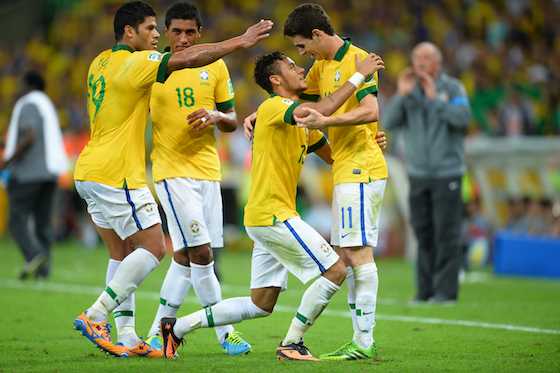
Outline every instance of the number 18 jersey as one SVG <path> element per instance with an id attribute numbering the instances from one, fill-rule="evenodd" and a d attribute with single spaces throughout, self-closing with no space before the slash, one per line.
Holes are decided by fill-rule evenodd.
<path id="1" fill-rule="evenodd" d="M 214 126 L 210 126 L 203 130 L 193 130 L 187 122 L 187 115 L 199 109 L 227 111 L 234 107 L 234 93 L 228 70 L 224 61 L 220 59 L 211 64 L 197 68 L 188 68 L 173 72 L 163 84 L 157 83 L 153 85 L 150 105 L 151 116 L 153 121 L 153 150 L 151 155 L 153 166 L 153 177 L 156 182 L 165 179 L 178 177 L 217 181 L 221 179 L 220 163 L 216 147 L 215 130 Z"/>

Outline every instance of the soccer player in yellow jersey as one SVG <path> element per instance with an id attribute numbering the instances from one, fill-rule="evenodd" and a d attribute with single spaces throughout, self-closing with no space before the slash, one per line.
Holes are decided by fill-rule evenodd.
<path id="1" fill-rule="evenodd" d="M 88 110 L 91 126 L 91 138 L 78 159 L 74 175 L 78 192 L 87 203 L 89 213 L 113 260 L 109 265 L 106 288 L 92 305 L 74 320 L 74 327 L 101 349 L 116 356 L 139 356 L 160 357 L 162 352 L 152 349 L 139 339 L 134 331 L 133 319 L 119 330 L 119 344 L 113 344 L 109 335 L 108 315 L 120 305 L 127 304 L 127 299 L 149 273 L 157 266 L 165 251 L 160 219 L 155 202 L 146 185 L 144 154 L 145 150 L 144 137 L 151 87 L 155 81 L 164 81 L 170 72 L 183 68 L 205 66 L 238 49 L 251 47 L 269 34 L 273 22 L 262 21 L 248 28 L 243 35 L 218 43 L 197 45 L 173 54 L 161 54 L 155 51 L 159 36 L 156 27 L 155 13 L 149 5 L 137 1 L 128 3 L 119 8 L 114 16 L 115 48 L 101 52 L 93 61 L 88 72 Z M 120 308 L 115 316 L 132 317 L 132 310 Z"/>
<path id="2" fill-rule="evenodd" d="M 204 67 L 180 70 L 172 73 L 164 83 L 155 83 L 152 88 L 150 109 L 153 125 L 153 140 L 152 163 L 156 192 L 167 217 L 167 223 L 174 250 L 174 255 L 160 291 L 160 304 L 149 332 L 147 341 L 152 347 L 161 349 L 160 322 L 162 317 L 175 316 L 191 285 L 203 307 L 218 303 L 221 299 L 221 288 L 214 272 L 213 248 L 223 248 L 223 218 L 220 186 L 221 172 L 214 131 L 214 127 L 227 133 L 236 129 L 237 123 L 234 105 L 234 91 L 226 64 L 221 59 Z M 188 2 L 177 2 L 169 8 L 165 17 L 165 34 L 169 41 L 171 52 L 175 53 L 191 46 L 201 37 L 202 22 L 198 9 Z M 252 347 L 229 325 L 215 327 L 219 342 L 228 355 L 237 355 L 248 353 Z M 190 119 L 188 125 L 184 118 Z"/>
<path id="3" fill-rule="evenodd" d="M 377 245 L 380 213 L 388 172 L 383 154 L 375 139 L 378 128 L 379 109 L 376 97 L 378 77 L 376 73 L 369 81 L 340 107 L 333 116 L 328 117 L 310 109 L 301 116 L 296 116 L 296 120 L 309 128 L 326 128 L 332 149 L 334 189 L 332 206 L 333 222 L 331 233 L 331 242 L 347 266 L 348 301 L 352 316 L 354 334 L 353 339 L 332 353 L 322 355 L 320 359 L 333 360 L 351 360 L 372 358 L 377 352 L 373 335 L 378 284 L 377 268 L 373 256 L 373 248 Z M 318 4 L 303 4 L 294 9 L 289 15 L 284 25 L 284 35 L 290 38 L 299 53 L 316 59 L 306 77 L 308 87 L 303 98 L 325 97 L 330 94 L 355 72 L 354 58 L 368 54 L 336 34 L 325 11 Z"/>
<path id="4" fill-rule="evenodd" d="M 303 336 L 327 305 L 344 280 L 346 272 L 344 264 L 323 237 L 301 219 L 296 211 L 296 192 L 298 180 L 306 155 L 310 152 L 315 152 L 327 162 L 331 163 L 330 148 L 322 132 L 297 127 L 293 115 L 302 114 L 303 106 L 311 107 L 326 115 L 333 113 L 363 82 L 366 75 L 371 74 L 383 67 L 383 62 L 378 56 L 369 55 L 362 61 L 353 61 L 359 70 L 331 95 L 316 103 L 299 104 L 297 96 L 305 90 L 304 70 L 283 54 L 276 52 L 257 59 L 254 75 L 256 82 L 271 95 L 257 109 L 253 146 L 250 195 L 245 210 L 244 222 L 248 234 L 254 242 L 251 276 L 251 296 L 228 299 L 179 319 L 163 318 L 161 324 L 165 357 L 173 358 L 184 335 L 198 328 L 231 324 L 244 320 L 271 315 L 281 290 L 286 288 L 288 270 L 304 283 L 314 280 L 303 295 L 301 303 L 285 337 L 276 351 L 278 359 L 317 361 L 303 343 Z"/>

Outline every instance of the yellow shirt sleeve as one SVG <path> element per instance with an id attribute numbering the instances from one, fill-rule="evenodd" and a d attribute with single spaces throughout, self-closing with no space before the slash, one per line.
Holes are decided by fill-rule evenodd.
<path id="1" fill-rule="evenodd" d="M 296 108 L 300 105 L 300 101 L 295 101 L 285 98 L 284 98 L 280 101 L 282 102 L 284 106 L 282 110 L 283 114 L 282 116 L 283 120 L 284 123 L 290 125 L 296 125 L 296 122 L 293 116 L 293 113 Z"/>
<path id="2" fill-rule="evenodd" d="M 307 88 L 304 93 L 301 94 L 300 97 L 302 100 L 316 102 L 320 100 L 320 93 L 319 84 L 320 76 L 319 72 L 318 63 L 314 61 L 314 63 L 306 76 L 306 80 Z"/>
<path id="3" fill-rule="evenodd" d="M 168 74 L 167 67 L 168 61 L 171 56 L 170 52 L 162 54 L 156 51 L 139 51 L 133 53 L 128 59 L 124 68 L 124 73 L 131 86 L 135 88 L 147 88 L 157 81 L 163 83 L 166 79 Z"/>
<path id="4" fill-rule="evenodd" d="M 215 98 L 216 106 L 217 110 L 224 112 L 234 108 L 235 104 L 234 95 L 234 90 L 227 66 L 223 60 L 220 60 L 219 74 L 217 83 L 215 87 Z"/>

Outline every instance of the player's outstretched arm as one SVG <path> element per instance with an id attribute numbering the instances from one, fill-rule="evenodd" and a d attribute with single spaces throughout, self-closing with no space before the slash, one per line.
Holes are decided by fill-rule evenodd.
<path id="1" fill-rule="evenodd" d="M 362 99 L 359 106 L 348 112 L 338 115 L 326 116 L 314 109 L 307 107 L 302 108 L 301 113 L 294 113 L 294 118 L 300 127 L 313 128 L 318 129 L 326 127 L 335 127 L 355 125 L 360 125 L 365 123 L 369 123 L 377 121 L 379 112 L 377 99 L 372 95 L 368 95 Z"/>
<path id="2" fill-rule="evenodd" d="M 261 40 L 268 37 L 273 24 L 271 20 L 262 20 L 257 23 L 249 27 L 244 34 L 221 42 L 213 43 L 207 43 L 194 45 L 179 52 L 173 54 L 168 61 L 168 72 L 184 68 L 189 68 L 205 66 L 239 49 L 246 49 L 252 47 Z"/>
<path id="3" fill-rule="evenodd" d="M 384 62 L 381 57 L 371 52 L 362 62 L 356 55 L 356 68 L 357 72 L 341 87 L 332 94 L 323 98 L 317 103 L 308 102 L 301 105 L 294 111 L 294 117 L 300 117 L 305 116 L 306 108 L 310 108 L 315 110 L 325 116 L 329 116 L 337 110 L 354 92 L 364 81 L 366 76 L 371 75 L 384 68 Z"/>

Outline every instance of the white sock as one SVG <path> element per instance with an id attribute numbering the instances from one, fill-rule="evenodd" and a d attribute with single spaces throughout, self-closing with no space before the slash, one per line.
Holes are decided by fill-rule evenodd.
<path id="1" fill-rule="evenodd" d="M 348 305 L 350 310 L 352 321 L 353 331 L 358 330 L 356 314 L 355 310 L 356 308 L 356 298 L 355 285 L 354 272 L 352 267 L 346 267 L 346 273 L 347 271 L 346 280 L 348 292 L 347 295 Z"/>
<path id="2" fill-rule="evenodd" d="M 160 322 L 162 317 L 175 317 L 178 310 L 182 304 L 191 286 L 191 271 L 190 267 L 179 264 L 172 259 L 170 266 L 167 272 L 160 291 L 160 302 L 157 313 L 148 334 L 148 337 L 160 334 Z"/>
<path id="3" fill-rule="evenodd" d="M 300 305 L 294 318 L 293 318 L 287 334 L 282 343 L 284 346 L 292 343 L 299 343 L 303 338 L 304 334 L 314 322 L 328 304 L 333 295 L 341 288 L 326 278 L 321 276 L 310 285 L 303 295 Z"/>
<path id="4" fill-rule="evenodd" d="M 221 287 L 217 278 L 214 272 L 214 262 L 212 262 L 207 265 L 200 265 L 195 263 L 191 263 L 191 276 L 193 287 L 202 306 L 207 307 L 216 304 L 222 300 L 221 295 Z M 230 325 L 225 325 L 223 326 L 216 326 L 215 331 L 219 342 L 223 343 L 227 334 L 232 332 L 235 329 Z"/>
<path id="5" fill-rule="evenodd" d="M 189 315 L 177 319 L 174 329 L 175 335 L 181 338 L 186 334 L 199 328 L 213 327 L 223 325 L 233 324 L 244 320 L 267 316 L 271 314 L 254 305 L 250 297 L 238 297 L 224 300 L 214 305 L 195 312 Z"/>
<path id="6" fill-rule="evenodd" d="M 159 263 L 158 259 L 146 249 L 141 248 L 137 248 L 122 261 L 115 272 L 113 278 L 102 293 L 91 307 L 87 311 L 87 316 L 96 321 L 106 320 L 108 315 L 132 293 L 152 270 L 156 268 Z"/>
<path id="7" fill-rule="evenodd" d="M 354 268 L 356 303 L 355 314 L 356 312 L 356 324 L 357 328 L 354 331 L 354 342 L 364 348 L 369 348 L 374 341 L 373 336 L 373 329 L 375 325 L 375 315 L 378 285 L 378 277 L 377 268 L 375 262 L 371 262 Z"/>
<path id="8" fill-rule="evenodd" d="M 135 319 L 134 315 L 135 309 L 135 297 L 134 293 L 131 293 L 128 298 L 117 307 L 113 312 L 117 333 L 117 338 L 118 342 L 126 346 L 131 347 L 139 343 L 140 341 L 135 330 Z M 106 275 L 106 284 L 108 284 L 112 279 L 121 262 L 113 259 L 109 259 Z"/>

